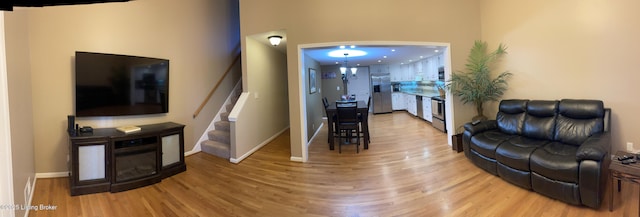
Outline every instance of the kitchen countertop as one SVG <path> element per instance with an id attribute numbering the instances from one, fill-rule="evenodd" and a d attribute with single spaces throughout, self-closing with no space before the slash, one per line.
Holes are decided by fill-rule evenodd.
<path id="1" fill-rule="evenodd" d="M 426 92 L 408 91 L 403 91 L 405 90 L 398 92 L 400 93 L 408 94 L 412 95 L 416 95 L 425 97 L 429 97 L 440 96 L 438 92 Z M 399 93 L 397 92 L 392 92 L 395 93 Z"/>

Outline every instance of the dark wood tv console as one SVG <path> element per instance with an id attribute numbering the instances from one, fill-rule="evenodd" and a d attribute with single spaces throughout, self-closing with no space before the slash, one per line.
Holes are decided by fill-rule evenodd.
<path id="1" fill-rule="evenodd" d="M 71 196 L 101 192 L 118 192 L 136 188 L 156 183 L 167 177 L 186 171 L 186 165 L 184 161 L 184 125 L 170 122 L 139 126 L 142 130 L 131 133 L 123 133 L 114 128 L 105 128 L 95 129 L 91 132 L 69 132 L 69 148 L 70 158 L 68 162 L 70 191 Z"/>

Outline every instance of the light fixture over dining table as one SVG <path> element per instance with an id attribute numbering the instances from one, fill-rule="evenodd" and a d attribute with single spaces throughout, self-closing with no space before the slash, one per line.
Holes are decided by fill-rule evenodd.
<path id="1" fill-rule="evenodd" d="M 353 66 L 350 68 L 349 69 L 348 62 L 348 58 L 347 60 L 349 53 L 344 52 L 344 56 L 345 58 L 343 66 L 340 67 L 341 74 L 342 76 L 342 80 L 348 81 L 347 70 L 348 68 L 353 76 L 356 76 L 357 71 L 357 67 Z"/>

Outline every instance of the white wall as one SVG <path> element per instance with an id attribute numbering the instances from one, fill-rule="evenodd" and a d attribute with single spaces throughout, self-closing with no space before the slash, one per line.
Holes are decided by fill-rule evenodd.
<path id="1" fill-rule="evenodd" d="M 514 74 L 510 82 L 510 90 L 506 93 L 505 98 L 551 99 L 576 98 L 598 99 L 604 101 L 605 106 L 612 108 L 612 143 L 613 151 L 626 149 L 626 141 L 634 143 L 636 152 L 640 150 L 640 136 L 637 132 L 637 125 L 640 121 L 640 102 L 636 100 L 640 91 L 640 77 L 639 68 L 640 44 L 638 40 L 640 36 L 640 15 L 637 11 L 640 6 L 640 1 L 625 0 L 621 1 L 581 1 L 577 0 L 559 1 L 546 0 L 535 1 L 483 0 L 481 9 L 482 17 L 482 39 L 486 40 L 493 47 L 500 43 L 506 43 L 509 53 L 502 61 L 502 69 L 506 69 Z M 496 105 L 487 107 L 487 114 L 494 114 L 497 110 Z"/>
<path id="2" fill-rule="evenodd" d="M 305 128 L 307 132 L 307 141 L 309 141 L 317 130 L 322 124 L 322 119 L 324 112 L 324 107 L 322 103 L 322 81 L 321 77 L 322 71 L 319 63 L 310 57 L 305 54 L 303 67 L 304 69 L 305 92 L 306 102 L 306 113 L 307 123 Z M 311 68 L 315 69 L 316 73 L 316 93 L 310 93 L 309 86 L 310 85 L 309 70 Z"/>
<path id="3" fill-rule="evenodd" d="M 232 142 L 236 147 L 232 146 L 231 155 L 232 160 L 237 159 L 241 160 L 258 147 L 265 144 L 268 140 L 289 127 L 287 100 L 288 100 L 287 92 L 286 55 L 272 48 L 247 36 L 243 42 L 243 67 L 247 67 L 243 72 L 243 93 L 231 114 L 229 119 L 238 117 L 236 121 L 231 123 L 235 130 L 232 135 Z"/>

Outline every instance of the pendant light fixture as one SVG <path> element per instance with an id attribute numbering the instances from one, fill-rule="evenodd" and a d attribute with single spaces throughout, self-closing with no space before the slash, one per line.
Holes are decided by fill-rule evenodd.
<path id="1" fill-rule="evenodd" d="M 344 53 L 345 60 L 344 61 L 344 65 L 340 67 L 340 69 L 342 77 L 343 80 L 348 81 L 347 70 L 348 68 L 349 70 L 348 63 L 348 57 L 349 53 Z M 354 66 L 350 68 L 351 73 L 355 78 L 357 71 L 357 67 Z"/>

